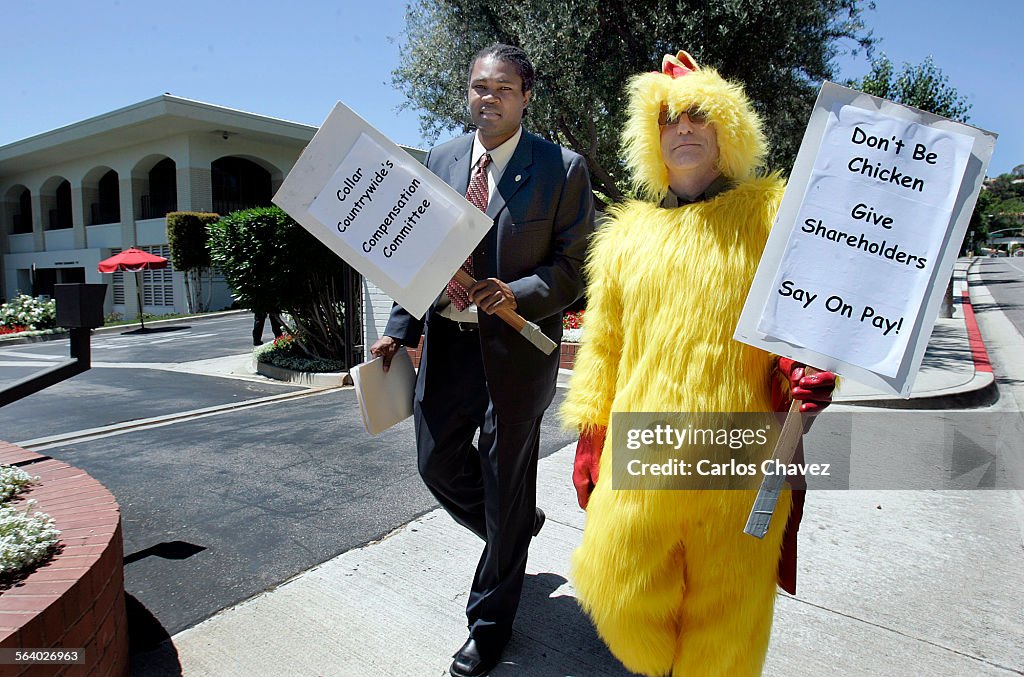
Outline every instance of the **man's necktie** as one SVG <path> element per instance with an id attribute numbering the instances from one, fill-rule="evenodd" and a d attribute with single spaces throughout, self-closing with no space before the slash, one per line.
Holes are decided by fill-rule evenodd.
<path id="1" fill-rule="evenodd" d="M 488 153 L 483 153 L 474 169 L 466 194 L 467 200 L 483 212 L 487 209 L 489 194 L 487 175 L 487 167 L 491 159 Z M 453 305 L 460 311 L 465 310 L 470 304 L 467 289 L 453 280 L 447 284 L 447 293 Z M 474 272 L 471 254 L 462 265 L 462 269 L 472 276 Z"/>

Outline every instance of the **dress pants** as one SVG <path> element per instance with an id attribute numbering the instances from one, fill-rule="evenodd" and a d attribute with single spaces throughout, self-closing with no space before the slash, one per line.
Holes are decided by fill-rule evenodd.
<path id="1" fill-rule="evenodd" d="M 273 333 L 273 338 L 276 338 L 282 334 L 283 329 L 276 313 L 254 313 L 253 340 L 254 344 L 258 344 L 262 343 L 262 337 L 266 321 L 269 316 Z"/>
<path id="2" fill-rule="evenodd" d="M 456 521 L 476 533 L 485 542 L 469 596 L 467 615 L 471 637 L 486 651 L 499 651 L 509 639 L 524 580 L 527 556 L 536 517 L 536 479 L 541 417 L 509 423 L 495 412 L 485 381 L 478 331 L 461 331 L 456 323 L 437 316 L 431 320 L 423 352 L 427 355 L 423 396 L 413 404 L 420 474 L 435 497 Z M 472 444 L 479 430 L 478 445 Z"/>

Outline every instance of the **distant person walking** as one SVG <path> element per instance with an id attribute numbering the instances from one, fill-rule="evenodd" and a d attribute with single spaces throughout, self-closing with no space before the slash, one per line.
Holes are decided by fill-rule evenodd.
<path id="1" fill-rule="evenodd" d="M 263 344 L 262 338 L 266 321 L 269 315 L 274 339 L 283 334 L 283 328 L 278 315 L 276 312 L 260 312 L 254 311 L 255 319 L 252 334 L 254 347 Z"/>

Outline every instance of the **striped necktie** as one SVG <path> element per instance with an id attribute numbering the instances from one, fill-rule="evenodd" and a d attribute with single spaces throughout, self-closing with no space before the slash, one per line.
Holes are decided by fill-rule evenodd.
<path id="1" fill-rule="evenodd" d="M 487 167 L 491 159 L 489 153 L 483 153 L 474 169 L 466 194 L 467 200 L 483 212 L 487 209 L 489 194 L 487 175 Z M 447 284 L 447 293 L 453 305 L 460 311 L 465 310 L 470 304 L 467 289 L 453 280 Z M 471 277 L 474 273 L 472 259 L 471 254 L 461 266 Z"/>

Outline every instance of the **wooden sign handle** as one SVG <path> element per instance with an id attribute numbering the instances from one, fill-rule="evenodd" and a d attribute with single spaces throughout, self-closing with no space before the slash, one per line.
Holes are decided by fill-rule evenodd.
<path id="1" fill-rule="evenodd" d="M 526 325 L 526 320 L 513 310 L 507 307 L 501 307 L 494 313 L 517 332 L 521 332 Z M 460 268 L 453 277 L 453 279 L 467 289 L 467 290 L 478 282 L 464 270 Z"/>
<path id="2" fill-rule="evenodd" d="M 793 399 L 790 406 L 772 457 L 787 465 L 791 462 L 797 446 L 803 434 L 803 417 L 800 412 L 801 400 Z M 820 372 L 819 370 L 809 366 L 804 367 L 804 376 L 811 376 Z"/>
<path id="3" fill-rule="evenodd" d="M 762 539 L 767 533 L 784 480 L 783 476 L 776 474 L 765 477 L 757 494 L 743 532 Z M 771 458 L 782 464 L 788 465 L 792 459 L 803 433 L 803 416 L 800 411 L 801 401 L 793 398 Z M 803 375 L 810 376 L 820 372 L 814 368 L 806 365 Z"/>

